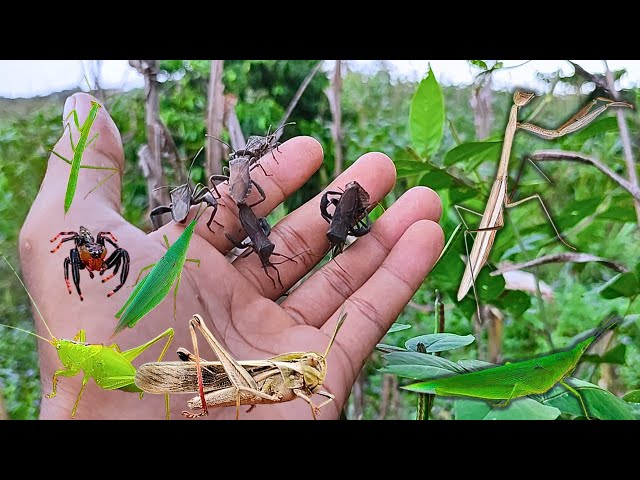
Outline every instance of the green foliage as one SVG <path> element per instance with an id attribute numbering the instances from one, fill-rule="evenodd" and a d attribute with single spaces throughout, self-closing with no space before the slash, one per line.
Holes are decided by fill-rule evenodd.
<path id="1" fill-rule="evenodd" d="M 429 70 L 426 76 L 419 85 L 414 96 L 411 104 L 410 117 L 410 126 L 413 145 L 419 151 L 427 156 L 431 156 L 437 151 L 441 141 L 443 133 L 444 117 L 444 101 L 441 90 L 432 70 Z"/>

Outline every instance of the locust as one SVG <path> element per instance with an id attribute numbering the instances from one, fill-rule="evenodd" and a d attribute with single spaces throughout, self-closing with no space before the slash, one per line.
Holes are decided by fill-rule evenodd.
<path id="1" fill-rule="evenodd" d="M 206 225 L 211 232 L 211 224 L 214 220 L 219 226 L 223 225 L 213 219 L 217 213 L 218 203 L 216 198 L 208 187 L 198 182 L 192 189 L 190 182 L 191 174 L 191 170 L 196 159 L 203 149 L 203 146 L 196 154 L 192 162 L 187 175 L 187 182 L 170 190 L 171 204 L 167 206 L 162 205 L 155 208 L 150 212 L 150 218 L 156 231 L 160 226 L 157 216 L 167 213 L 171 213 L 173 221 L 185 224 L 191 206 L 199 204 L 203 202 L 214 208 Z M 220 196 L 216 189 L 219 199 Z"/>
<path id="2" fill-rule="evenodd" d="M 293 352 L 275 356 L 265 360 L 236 361 L 225 349 L 206 326 L 201 316 L 196 314 L 189 323 L 195 353 L 191 354 L 184 349 L 178 349 L 178 355 L 185 361 L 173 362 L 153 362 L 144 364 L 138 369 L 135 379 L 136 385 L 145 392 L 157 394 L 178 393 L 200 393 L 188 402 L 189 409 L 203 409 L 196 414 L 185 410 L 182 415 L 193 418 L 208 414 L 208 407 L 236 406 L 236 419 L 239 418 L 240 405 L 251 405 L 247 413 L 258 404 L 269 404 L 286 402 L 300 397 L 310 405 L 313 420 L 323 406 L 335 399 L 330 392 L 320 390 L 326 377 L 327 369 L 326 358 L 339 330 L 347 316 L 344 305 L 324 355 L 314 352 Z M 207 361 L 200 358 L 197 344 L 196 329 L 200 331 L 220 361 Z M 324 396 L 327 400 L 316 406 L 311 399 L 313 394 Z"/>
<path id="3" fill-rule="evenodd" d="M 343 192 L 335 191 L 326 191 L 321 199 L 320 206 L 321 215 L 330 225 L 326 234 L 332 248 L 331 259 L 342 252 L 346 243 L 347 235 L 361 237 L 370 231 L 371 225 L 367 210 L 370 205 L 370 196 L 356 180 L 347 184 Z M 335 209 L 332 215 L 328 211 L 328 205 L 334 205 Z"/>
<path id="4" fill-rule="evenodd" d="M 141 269 L 135 284 L 135 288 L 125 303 L 115 316 L 119 321 L 111 337 L 112 339 L 127 327 L 133 328 L 138 321 L 159 305 L 175 284 L 174 293 L 174 319 L 176 318 L 177 298 L 184 262 L 196 263 L 200 267 L 200 259 L 186 258 L 188 248 L 195 229 L 196 223 L 201 215 L 199 211 L 194 218 L 175 242 L 169 246 L 167 235 L 162 235 L 168 251 L 156 262 L 146 266 Z M 140 278 L 143 272 L 152 269 L 141 281 Z"/>
<path id="5" fill-rule="evenodd" d="M 564 241 L 554 224 L 545 205 L 538 193 L 514 202 L 511 195 L 507 195 L 508 167 L 514 136 L 518 128 L 532 133 L 545 139 L 554 139 L 576 131 L 586 126 L 609 107 L 633 107 L 629 104 L 604 98 L 597 98 L 586 105 L 556 130 L 550 130 L 528 123 L 518 123 L 518 110 L 528 104 L 534 97 L 534 93 L 515 91 L 513 98 L 513 102 L 505 132 L 502 151 L 495 179 L 478 229 L 472 230 L 467 229 L 466 233 L 477 232 L 459 287 L 457 295 L 458 301 L 462 300 L 473 285 L 475 293 L 475 282 L 480 271 L 488 259 L 497 231 L 503 227 L 503 212 L 505 208 L 512 208 L 530 200 L 537 199 L 550 223 L 561 242 L 571 249 L 575 249 Z M 596 107 L 599 102 L 603 104 Z"/>
<path id="6" fill-rule="evenodd" d="M 248 257 L 254 251 L 260 259 L 262 267 L 266 274 L 272 282 L 275 289 L 276 283 L 269 273 L 267 268 L 271 267 L 276 271 L 278 282 L 282 288 L 284 288 L 281 279 L 279 271 L 276 266 L 287 261 L 292 261 L 296 264 L 295 257 L 308 252 L 308 250 L 292 257 L 274 252 L 275 246 L 268 238 L 271 229 L 265 217 L 258 218 L 249 206 L 245 202 L 238 205 L 238 213 L 241 224 L 249 238 L 247 242 L 241 242 L 225 232 L 225 235 L 234 246 L 241 249 L 248 249 L 240 255 L 240 258 Z M 272 256 L 284 257 L 286 260 L 274 263 L 269 259 Z"/>
<path id="7" fill-rule="evenodd" d="M 578 398 L 587 418 L 589 418 L 587 409 L 579 392 L 563 381 L 577 366 L 582 356 L 592 343 L 606 330 L 616 323 L 612 322 L 584 340 L 580 341 L 571 349 L 528 360 L 506 364 L 496 367 L 473 372 L 429 380 L 402 387 L 404 389 L 416 392 L 446 396 L 456 396 L 471 397 L 492 400 L 504 400 L 496 406 L 506 407 L 512 399 L 537 394 L 543 394 L 559 383 Z"/>
<path id="8" fill-rule="evenodd" d="M 159 356 L 158 361 L 162 360 L 174 336 L 174 330 L 170 328 L 142 345 L 122 352 L 116 343 L 109 345 L 86 343 L 86 333 L 84 329 L 79 330 L 72 340 L 59 339 L 54 336 L 35 301 L 19 276 L 4 254 L 0 252 L 4 260 L 18 279 L 32 302 L 37 313 L 51 338 L 47 339 L 30 331 L 7 325 L 1 325 L 7 328 L 18 330 L 32 335 L 48 343 L 56 349 L 62 368 L 55 371 L 52 380 L 52 392 L 45 396 L 49 399 L 55 397 L 57 393 L 57 386 L 59 377 L 74 377 L 82 373 L 82 385 L 71 412 L 71 418 L 75 418 L 76 411 L 87 383 L 92 378 L 99 387 L 105 390 L 119 390 L 139 393 L 142 399 L 144 392 L 133 383 L 136 370 L 132 363 L 134 359 L 156 343 L 165 338 L 167 339 L 166 343 Z M 169 419 L 169 398 L 168 393 L 165 397 L 166 418 Z"/>
<path id="9" fill-rule="evenodd" d="M 80 168 L 86 168 L 100 170 L 110 170 L 115 171 L 96 186 L 90 193 L 114 175 L 119 169 L 112 167 L 104 167 L 85 165 L 81 165 L 82 156 L 84 151 L 98 137 L 98 132 L 89 140 L 88 140 L 91 127 L 96 119 L 98 111 L 101 105 L 95 101 L 91 101 L 91 108 L 85 122 L 80 126 L 77 112 L 74 108 L 65 119 L 66 124 L 65 129 L 69 126 L 69 135 L 73 156 L 72 160 L 67 159 L 53 150 L 51 152 L 62 160 L 71 165 L 64 202 L 64 211 L 65 215 L 69 210 L 76 191 Z M 80 132 L 80 136 L 77 143 L 74 146 L 70 125 L 68 121 L 72 115 L 76 126 Z"/>

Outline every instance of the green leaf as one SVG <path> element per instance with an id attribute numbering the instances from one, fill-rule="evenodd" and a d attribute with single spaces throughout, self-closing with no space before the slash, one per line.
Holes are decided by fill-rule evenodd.
<path id="1" fill-rule="evenodd" d="M 438 356 L 416 352 L 411 352 L 394 352 L 388 353 L 383 356 L 384 360 L 387 362 L 387 366 L 396 365 L 420 365 L 439 368 L 447 370 L 449 374 L 464 373 L 465 371 L 463 368 L 454 362 Z"/>
<path id="2" fill-rule="evenodd" d="M 387 332 L 387 334 L 393 333 L 411 328 L 411 324 L 405 324 L 397 323 L 397 322 L 393 324 Z"/>
<path id="3" fill-rule="evenodd" d="M 582 144 L 591 139 L 595 136 L 601 133 L 611 131 L 617 131 L 618 127 L 617 118 L 613 116 L 598 119 L 585 128 L 569 138 L 570 141 L 578 144 Z"/>
<path id="4" fill-rule="evenodd" d="M 528 310 L 531 305 L 531 297 L 522 291 L 514 290 L 508 290 L 498 299 L 493 301 L 493 304 L 501 310 L 505 310 L 515 317 L 521 316 L 524 312 Z"/>
<path id="5" fill-rule="evenodd" d="M 629 403 L 640 403 L 640 390 L 634 390 L 629 392 L 623 396 L 623 400 Z"/>
<path id="6" fill-rule="evenodd" d="M 455 416 L 456 420 L 555 420 L 561 413 L 559 409 L 554 407 L 544 405 L 530 398 L 522 398 L 513 401 L 506 407 L 497 407 L 480 400 L 459 399 L 455 401 L 454 406 Z"/>
<path id="7" fill-rule="evenodd" d="M 499 159 L 501 152 L 503 141 L 483 142 L 474 142 L 464 143 L 450 150 L 446 155 L 444 159 L 444 165 L 449 166 L 464 162 L 461 166 L 466 171 L 470 171 L 474 169 L 480 164 L 485 161 L 491 160 L 495 163 Z"/>
<path id="8" fill-rule="evenodd" d="M 425 380 L 449 376 L 451 375 L 451 371 L 447 369 L 434 366 L 422 365 L 389 365 L 378 370 L 382 373 L 387 373 L 397 375 L 398 377 L 407 378 L 415 380 Z"/>
<path id="9" fill-rule="evenodd" d="M 618 274 L 611 278 L 607 283 L 603 285 L 599 292 L 602 297 L 609 299 L 620 297 L 632 297 L 640 293 L 640 285 L 634 273 L 630 272 Z"/>
<path id="10" fill-rule="evenodd" d="M 505 283 L 504 279 L 502 275 L 496 276 L 490 276 L 490 272 L 488 268 L 483 268 L 475 282 L 476 290 L 480 303 L 489 303 L 495 299 L 504 291 Z M 469 290 L 473 293 L 473 288 Z"/>
<path id="11" fill-rule="evenodd" d="M 474 342 L 475 339 L 473 335 L 462 336 L 450 333 L 438 333 L 434 334 L 428 334 L 412 338 L 405 342 L 405 347 L 410 350 L 417 351 L 417 347 L 418 343 L 422 343 L 426 349 L 426 353 L 434 353 L 452 350 L 466 346 Z"/>
<path id="12" fill-rule="evenodd" d="M 385 353 L 396 352 L 404 352 L 408 351 L 404 348 L 382 343 L 378 343 L 376 346 L 376 349 Z"/>
<path id="13" fill-rule="evenodd" d="M 624 365 L 625 363 L 626 345 L 622 344 L 619 344 L 605 352 L 602 356 L 593 354 L 586 354 L 582 356 L 582 361 L 585 361 L 598 364 L 604 363 Z"/>
<path id="14" fill-rule="evenodd" d="M 444 121 L 445 117 L 444 108 L 444 101 L 441 89 L 431 69 L 429 69 L 426 76 L 420 83 L 412 100 L 410 108 L 410 127 L 412 143 L 414 147 L 427 156 L 431 156 L 438 150 L 443 134 Z"/>
<path id="15" fill-rule="evenodd" d="M 633 420 L 634 416 L 628 406 L 623 400 L 593 384 L 573 378 L 567 378 L 565 381 L 579 392 L 586 406 L 590 417 L 605 420 Z M 556 385 L 544 394 L 537 396 L 543 404 L 556 407 L 562 412 L 575 416 L 584 416 L 584 412 L 580 403 L 573 393 L 570 392 L 561 385 Z"/>
<path id="16" fill-rule="evenodd" d="M 468 60 L 471 64 L 475 66 L 484 70 L 487 70 L 488 68 L 487 64 L 482 60 Z"/>

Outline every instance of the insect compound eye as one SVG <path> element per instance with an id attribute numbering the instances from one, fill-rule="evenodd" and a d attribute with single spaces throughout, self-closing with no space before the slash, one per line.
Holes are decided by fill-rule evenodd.
<path id="1" fill-rule="evenodd" d="M 56 344 L 55 346 L 57 350 L 60 350 L 62 348 L 61 344 Z"/>

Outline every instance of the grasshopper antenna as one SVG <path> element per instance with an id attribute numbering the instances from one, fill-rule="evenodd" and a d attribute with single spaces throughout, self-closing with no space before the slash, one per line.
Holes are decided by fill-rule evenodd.
<path id="1" fill-rule="evenodd" d="M 191 177 L 191 174 L 192 168 L 195 162 L 195 161 L 201 152 L 203 151 L 204 147 L 201 147 L 196 154 L 193 159 L 188 171 L 188 179 L 192 178 Z"/>
<path id="2" fill-rule="evenodd" d="M 327 359 L 326 358 L 332 345 L 333 344 L 339 330 L 342 326 L 347 316 L 347 312 L 345 311 L 346 303 L 342 306 L 336 326 L 333 333 L 326 350 L 322 357 L 323 359 Z"/>
<path id="3" fill-rule="evenodd" d="M 28 296 L 33 304 L 39 316 L 48 332 L 51 336 L 51 338 L 55 340 L 56 338 L 51 331 L 48 326 L 48 325 L 38 307 L 37 304 L 26 287 L 26 286 L 14 268 L 10 263 L 7 258 L 1 250 L 0 254 L 14 274 L 18 279 Z M 50 343 L 52 341 L 36 334 L 32 332 L 27 332 Z M 18 330 L 25 331 L 16 327 L 8 327 Z"/>

